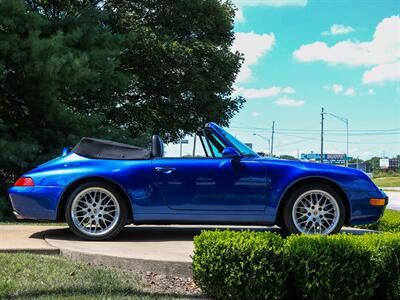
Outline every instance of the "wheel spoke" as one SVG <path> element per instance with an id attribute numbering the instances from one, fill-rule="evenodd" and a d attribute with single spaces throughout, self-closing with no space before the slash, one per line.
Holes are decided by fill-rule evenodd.
<path id="1" fill-rule="evenodd" d="M 100 234 L 104 234 L 113 229 L 116 225 L 120 216 L 120 207 L 118 202 L 114 195 L 104 188 L 94 187 L 85 190 L 76 196 L 72 203 L 71 212 L 72 221 L 78 230 L 90 236 L 95 236 Z"/>
<path id="2" fill-rule="evenodd" d="M 317 233 L 322 234 L 328 234 L 334 230 L 337 225 L 339 217 L 339 207 L 337 201 L 328 193 L 322 190 L 313 190 L 304 193 L 295 201 L 292 212 L 292 219 L 297 229 L 302 233 L 311 234 Z"/>

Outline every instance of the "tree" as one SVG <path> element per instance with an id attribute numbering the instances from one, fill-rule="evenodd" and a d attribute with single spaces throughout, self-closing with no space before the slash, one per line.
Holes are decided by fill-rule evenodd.
<path id="1" fill-rule="evenodd" d="M 92 135 L 100 137 L 118 136 L 119 140 L 124 139 L 120 134 L 125 132 L 116 126 L 108 124 L 105 115 L 100 113 L 90 114 L 74 108 L 64 99 L 71 98 L 76 100 L 76 106 L 86 101 L 85 96 L 101 91 L 97 105 L 102 105 L 102 99 L 125 88 L 128 81 L 118 69 L 120 44 L 119 38 L 113 35 L 109 29 L 101 26 L 102 15 L 92 9 L 84 10 L 79 16 L 67 17 L 59 24 L 38 13 L 29 11 L 23 1 L 13 0 L 0 1 L 0 181 L 1 195 L 5 194 L 8 186 L 16 177 L 34 166 L 55 156 L 63 146 L 73 145 L 84 135 Z"/>
<path id="2" fill-rule="evenodd" d="M 298 160 L 297 158 L 291 155 L 280 155 L 279 157 L 280 159 L 291 160 Z"/>
<path id="3" fill-rule="evenodd" d="M 161 134 L 167 142 L 176 141 L 187 133 L 193 133 L 206 122 L 213 121 L 226 126 L 230 118 L 242 107 L 244 99 L 240 97 L 232 97 L 232 87 L 240 66 L 241 58 L 240 54 L 231 52 L 230 47 L 234 38 L 233 29 L 234 8 L 230 1 L 210 0 L 140 0 L 132 1 L 120 0 L 88 1 L 30 0 L 32 9 L 43 12 L 52 18 L 58 20 L 85 10 L 88 5 L 97 8 L 107 15 L 106 25 L 110 27 L 113 34 L 118 36 L 122 42 L 119 71 L 127 76 L 129 81 L 126 89 L 115 93 L 99 104 L 98 96 L 89 94 L 81 96 L 86 100 L 83 106 L 82 99 L 69 97 L 64 100 L 70 106 L 85 113 L 102 113 L 111 125 L 122 126 L 134 136 L 140 135 L 148 131 Z"/>
<path id="4" fill-rule="evenodd" d="M 226 126 L 230 118 L 243 106 L 244 98 L 231 96 L 233 83 L 241 63 L 241 54 L 231 52 L 234 9 L 229 1 L 209 0 L 144 0 L 140 1 L 96 0 L 1 0 L 0 5 L 0 150 L 0 185 L 4 195 L 8 185 L 15 177 L 36 165 L 55 156 L 62 146 L 73 145 L 83 136 L 90 136 L 146 145 L 145 139 L 152 133 L 160 133 L 167 141 L 176 141 L 185 134 L 194 132 L 207 121 L 214 121 Z"/>
<path id="5" fill-rule="evenodd" d="M 365 161 L 366 165 L 367 163 L 367 171 L 369 172 L 373 172 L 378 169 L 379 169 L 379 165 L 380 157 L 373 157 Z"/>
<path id="6" fill-rule="evenodd" d="M 356 162 L 360 163 L 363 163 L 364 161 L 364 160 L 357 158 L 353 158 L 349 160 L 348 159 L 348 163 L 358 163 Z"/>

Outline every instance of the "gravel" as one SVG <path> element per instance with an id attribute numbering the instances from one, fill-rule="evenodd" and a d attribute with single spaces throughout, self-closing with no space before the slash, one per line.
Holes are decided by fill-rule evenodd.
<path id="1" fill-rule="evenodd" d="M 211 299 L 206 296 L 196 284 L 192 278 L 183 278 L 174 276 L 159 274 L 152 272 L 147 272 L 141 275 L 145 282 L 150 286 L 152 290 L 159 291 L 165 293 L 171 294 L 175 294 L 181 298 L 186 298 L 207 299 Z"/>

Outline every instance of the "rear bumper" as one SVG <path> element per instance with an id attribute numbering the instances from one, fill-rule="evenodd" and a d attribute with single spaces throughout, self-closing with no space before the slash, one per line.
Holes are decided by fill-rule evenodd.
<path id="1" fill-rule="evenodd" d="M 12 187 L 9 191 L 9 196 L 13 209 L 15 215 L 17 219 L 52 220 L 57 220 L 57 206 L 63 190 L 63 187 Z"/>

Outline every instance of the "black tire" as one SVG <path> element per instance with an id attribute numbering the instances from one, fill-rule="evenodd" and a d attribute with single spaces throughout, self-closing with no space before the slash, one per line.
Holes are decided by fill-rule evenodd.
<path id="1" fill-rule="evenodd" d="M 77 236 L 83 239 L 88 240 L 97 241 L 104 240 L 108 240 L 113 238 L 118 235 L 125 225 L 126 225 L 128 216 L 128 205 L 127 201 L 126 196 L 117 189 L 112 185 L 104 182 L 98 181 L 92 181 L 83 184 L 74 189 L 67 197 L 66 205 L 65 210 L 65 218 L 68 224 L 71 231 Z M 73 220 L 72 213 L 72 206 L 75 198 L 82 192 L 91 188 L 100 188 L 105 190 L 109 193 L 112 194 L 118 203 L 120 212 L 119 211 L 119 216 L 114 218 L 115 222 L 111 229 L 103 234 L 94 235 L 85 232 L 77 227 Z"/>
<path id="2" fill-rule="evenodd" d="M 307 184 L 296 189 L 288 198 L 285 203 L 282 211 L 283 215 L 282 217 L 284 225 L 288 232 L 296 234 L 300 234 L 302 233 L 296 226 L 292 214 L 295 204 L 298 198 L 302 195 L 308 192 L 316 190 L 325 192 L 331 196 L 336 201 L 338 208 L 338 212 L 339 214 L 337 224 L 333 228 L 328 234 L 333 234 L 338 233 L 343 226 L 345 221 L 346 209 L 345 210 L 344 200 L 336 190 L 330 186 L 326 184 L 320 183 L 315 183 L 311 184 Z"/>

